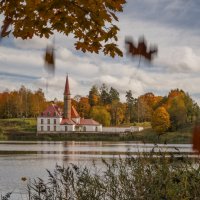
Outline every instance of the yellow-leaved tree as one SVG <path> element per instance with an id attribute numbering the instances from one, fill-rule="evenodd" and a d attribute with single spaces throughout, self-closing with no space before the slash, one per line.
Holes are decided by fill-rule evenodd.
<path id="1" fill-rule="evenodd" d="M 111 121 L 111 117 L 109 112 L 104 108 L 106 107 L 100 106 L 94 106 L 92 109 L 90 114 L 91 118 L 92 118 L 100 123 L 104 126 L 109 126 Z"/>
<path id="2" fill-rule="evenodd" d="M 160 107 L 156 109 L 153 114 L 151 123 L 153 130 L 155 130 L 158 134 L 159 136 L 165 132 L 166 132 L 166 131 L 170 126 L 170 118 L 169 114 L 164 107 Z"/>

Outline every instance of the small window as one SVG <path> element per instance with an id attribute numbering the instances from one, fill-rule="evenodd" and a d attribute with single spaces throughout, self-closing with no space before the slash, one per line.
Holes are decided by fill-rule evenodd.
<path id="1" fill-rule="evenodd" d="M 43 119 L 41 119 L 41 124 L 43 124 Z"/>
<path id="2" fill-rule="evenodd" d="M 65 130 L 67 133 L 68 129 L 68 128 L 69 127 L 65 126 Z"/>
<path id="3" fill-rule="evenodd" d="M 98 127 L 96 127 L 95 129 L 96 133 L 98 131 Z"/>
<path id="4" fill-rule="evenodd" d="M 54 126 L 54 131 L 56 131 L 56 126 Z"/>
<path id="5" fill-rule="evenodd" d="M 57 116 L 56 112 L 54 112 L 54 116 Z"/>
<path id="6" fill-rule="evenodd" d="M 47 126 L 47 130 L 50 131 L 50 126 Z"/>
<path id="7" fill-rule="evenodd" d="M 41 126 L 41 131 L 43 131 L 43 126 Z"/>
<path id="8" fill-rule="evenodd" d="M 84 125 L 83 129 L 84 133 L 86 131 L 86 127 Z"/>
<path id="9" fill-rule="evenodd" d="M 56 124 L 56 119 L 54 119 L 54 124 Z"/>
<path id="10" fill-rule="evenodd" d="M 50 112 L 49 113 L 48 111 L 47 116 L 50 116 Z"/>
<path id="11" fill-rule="evenodd" d="M 50 124 L 50 119 L 47 119 L 47 123 Z"/>

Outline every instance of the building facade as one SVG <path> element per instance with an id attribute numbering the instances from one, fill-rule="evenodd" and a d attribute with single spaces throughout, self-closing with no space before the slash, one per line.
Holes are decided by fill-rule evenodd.
<path id="1" fill-rule="evenodd" d="M 54 103 L 53 103 L 44 111 L 41 114 L 37 119 L 37 133 L 58 133 L 77 132 L 102 132 L 102 125 L 96 121 L 92 119 L 87 119 L 81 118 L 76 110 L 71 104 L 71 97 L 70 93 L 68 76 L 67 76 L 65 85 L 64 96 L 64 106 L 63 110 Z"/>

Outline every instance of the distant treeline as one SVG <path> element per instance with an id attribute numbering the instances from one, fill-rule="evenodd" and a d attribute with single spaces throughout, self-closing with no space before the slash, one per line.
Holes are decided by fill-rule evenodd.
<path id="1" fill-rule="evenodd" d="M 0 94 L 0 118 L 19 118 L 36 117 L 44 110 L 48 103 L 45 98 L 44 93 L 41 88 L 36 91 L 32 91 L 28 89 L 23 86 L 18 90 L 10 91 L 7 90 L 1 93 Z"/>
<path id="2" fill-rule="evenodd" d="M 194 122 L 199 117 L 200 109 L 198 105 L 189 95 L 182 90 L 178 89 L 171 90 L 167 96 L 157 96 L 152 93 L 147 93 L 136 98 L 133 95 L 131 90 L 126 91 L 126 102 L 120 102 L 119 92 L 115 88 L 102 84 L 102 87 L 92 86 L 87 96 L 76 95 L 72 100 L 72 104 L 77 110 L 81 117 L 88 118 L 92 118 L 107 126 L 112 125 L 114 126 L 139 122 L 151 122 L 157 132 L 162 132 L 166 130 L 176 130 Z M 12 118 L 33 117 L 37 117 L 51 102 L 46 101 L 43 90 L 41 88 L 36 91 L 31 91 L 23 86 L 17 91 L 7 91 L 0 93 L 0 118 Z M 61 107 L 63 107 L 63 101 L 57 101 L 57 104 Z"/>

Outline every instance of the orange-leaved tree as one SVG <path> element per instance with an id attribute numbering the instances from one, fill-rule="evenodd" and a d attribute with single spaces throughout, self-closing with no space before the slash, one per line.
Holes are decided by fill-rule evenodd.
<path id="1" fill-rule="evenodd" d="M 7 36 L 11 33 L 16 37 L 19 37 L 23 39 L 31 38 L 34 36 L 44 37 L 48 38 L 56 31 L 67 36 L 72 33 L 76 41 L 75 44 L 76 49 L 84 52 L 88 51 L 98 53 L 101 51 L 113 57 L 116 55 L 122 56 L 122 52 L 118 47 L 116 43 L 118 39 L 117 34 L 119 30 L 118 26 L 116 25 L 116 21 L 118 21 L 117 13 L 122 12 L 123 10 L 123 6 L 126 2 L 126 0 L 103 0 L 99 1 L 89 0 L 63 0 L 65 1 L 57 0 L 4 0 L 0 2 L 0 14 L 4 15 L 3 25 L 1 31 L 0 38 Z"/>

